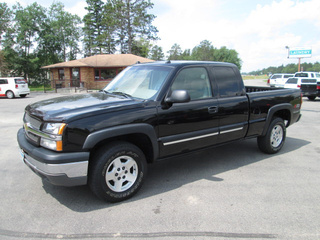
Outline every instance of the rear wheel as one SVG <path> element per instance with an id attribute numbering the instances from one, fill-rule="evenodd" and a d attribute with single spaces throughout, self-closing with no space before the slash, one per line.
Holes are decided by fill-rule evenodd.
<path id="1" fill-rule="evenodd" d="M 136 194 L 141 187 L 147 172 L 147 166 L 145 156 L 141 150 L 133 144 L 125 142 L 115 142 L 100 149 L 94 157 L 89 170 L 89 185 L 93 193 L 103 200 L 110 202 L 118 202 L 129 198 Z"/>
<path id="2" fill-rule="evenodd" d="M 317 96 L 309 96 L 308 99 L 312 101 L 314 101 L 316 97 Z"/>
<path id="3" fill-rule="evenodd" d="M 7 91 L 6 94 L 7 98 L 11 99 L 15 97 L 13 92 L 11 91 Z"/>
<path id="4" fill-rule="evenodd" d="M 261 136 L 257 138 L 258 146 L 261 151 L 269 154 L 273 154 L 279 152 L 283 146 L 285 141 L 286 135 L 286 128 L 284 124 L 284 122 L 282 118 L 274 118 L 271 122 L 265 136 Z"/>

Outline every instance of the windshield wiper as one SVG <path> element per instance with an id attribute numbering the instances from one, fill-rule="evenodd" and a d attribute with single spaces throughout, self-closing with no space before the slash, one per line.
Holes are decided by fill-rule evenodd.
<path id="1" fill-rule="evenodd" d="M 109 92 L 105 90 L 99 90 L 99 92 L 103 92 L 107 94 L 109 94 Z"/>
<path id="2" fill-rule="evenodd" d="M 124 96 L 124 97 L 132 99 L 132 96 L 129 94 L 122 92 L 111 92 L 111 94 L 114 94 Z"/>

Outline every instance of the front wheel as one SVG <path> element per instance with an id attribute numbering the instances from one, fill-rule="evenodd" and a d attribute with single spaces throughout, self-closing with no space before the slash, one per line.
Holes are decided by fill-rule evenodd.
<path id="1" fill-rule="evenodd" d="M 257 138 L 258 146 L 261 151 L 269 154 L 273 154 L 279 152 L 283 146 L 285 141 L 286 135 L 286 128 L 284 124 L 284 122 L 282 118 L 274 118 L 271 122 L 268 128 L 267 132 L 265 136 L 261 136 Z"/>
<path id="2" fill-rule="evenodd" d="M 147 166 L 145 156 L 141 150 L 133 144 L 125 142 L 115 142 L 100 149 L 94 157 L 93 157 L 89 172 L 89 185 L 93 193 L 99 197 L 99 198 L 108 202 L 119 202 L 129 198 L 136 194 L 141 187 L 147 172 Z"/>

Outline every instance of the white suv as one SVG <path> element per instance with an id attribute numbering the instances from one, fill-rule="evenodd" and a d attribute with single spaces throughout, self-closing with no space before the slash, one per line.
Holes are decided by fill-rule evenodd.
<path id="1" fill-rule="evenodd" d="M 294 75 L 295 74 L 279 73 L 278 74 L 274 74 L 268 79 L 268 83 L 270 86 L 271 87 L 284 87 L 284 85 L 288 79 L 289 77 L 293 77 Z"/>
<path id="2" fill-rule="evenodd" d="M 29 94 L 30 94 L 30 90 L 28 87 L 27 81 L 23 78 L 21 77 L 0 77 L 0 97 L 14 98 L 19 96 L 23 98 L 24 97 Z"/>

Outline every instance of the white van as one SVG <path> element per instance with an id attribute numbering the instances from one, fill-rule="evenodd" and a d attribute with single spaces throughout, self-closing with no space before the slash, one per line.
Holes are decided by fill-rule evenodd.
<path id="1" fill-rule="evenodd" d="M 27 81 L 24 78 L 20 77 L 0 77 L 0 97 L 6 97 L 12 99 L 10 98 L 19 97 L 26 97 L 26 95 L 30 94 L 30 90 L 28 87 Z"/>

